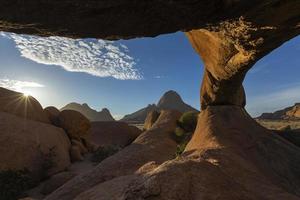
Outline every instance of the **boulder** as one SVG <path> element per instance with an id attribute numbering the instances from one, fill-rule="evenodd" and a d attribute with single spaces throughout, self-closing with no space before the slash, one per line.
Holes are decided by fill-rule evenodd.
<path id="1" fill-rule="evenodd" d="M 71 172 L 63 172 L 56 174 L 50 177 L 51 178 L 42 183 L 41 192 L 42 194 L 46 195 L 51 193 L 68 181 L 73 178 L 76 174 L 75 174 Z"/>
<path id="2" fill-rule="evenodd" d="M 144 132 L 131 144 L 114 155 L 107 158 L 100 163 L 92 170 L 86 173 L 73 178 L 73 179 L 48 196 L 45 200 L 69 200 L 73 199 L 81 193 L 90 189 L 97 185 L 115 178 L 118 177 L 126 177 L 133 174 L 141 168 L 145 171 L 168 160 L 173 159 L 176 151 L 176 142 L 172 139 L 171 134 L 174 130 L 176 126 L 176 122 L 182 114 L 177 111 L 163 111 L 152 128 Z M 114 194 L 107 193 L 107 196 L 102 193 L 94 197 L 95 199 L 100 198 L 102 194 L 103 196 L 113 198 Z M 91 196 L 84 196 L 85 200 L 91 198 Z M 148 165 L 150 161 L 151 165 Z M 148 167 L 143 167 L 145 165 Z"/>
<path id="3" fill-rule="evenodd" d="M 50 123 L 50 122 L 47 116 L 39 102 L 34 98 L 30 96 L 24 96 L 24 94 L 17 92 L 13 91 L 0 87 L 0 112 L 4 112 L 8 113 L 13 114 L 22 118 L 28 119 L 45 123 Z"/>
<path id="4" fill-rule="evenodd" d="M 80 149 L 80 153 L 83 154 L 84 154 L 88 153 L 88 149 L 86 148 L 82 142 L 75 139 L 72 139 L 71 142 L 72 146 L 76 146 Z"/>
<path id="5" fill-rule="evenodd" d="M 72 163 L 73 162 L 81 161 L 83 160 L 83 156 L 82 156 L 80 147 L 76 145 L 72 145 L 70 151 L 70 155 Z"/>
<path id="6" fill-rule="evenodd" d="M 154 110 L 149 113 L 148 114 L 145 121 L 144 126 L 144 130 L 147 130 L 151 128 L 158 118 L 160 114 L 158 111 Z"/>
<path id="7" fill-rule="evenodd" d="M 53 106 L 48 106 L 50 107 L 46 107 L 44 110 L 44 111 L 48 117 L 49 121 L 50 119 L 51 124 L 55 125 L 56 126 L 58 125 L 59 119 L 58 119 L 60 112 L 57 108 Z"/>
<path id="8" fill-rule="evenodd" d="M 91 135 L 90 141 L 93 141 L 96 145 L 105 146 L 116 146 L 123 147 L 129 144 L 133 141 L 140 135 L 142 131 L 139 129 L 133 126 L 131 126 L 124 122 L 120 122 L 113 121 L 109 122 L 92 122 Z"/>
<path id="9" fill-rule="evenodd" d="M 0 128 L 1 132 L 0 137 L 0 170 L 5 170 L 9 169 L 16 170 L 27 169 L 40 179 L 44 175 L 48 176 L 64 170 L 70 165 L 69 148 L 70 150 L 70 142 L 65 132 L 60 128 L 47 124 L 31 120 L 27 120 L 5 112 L 0 112 Z"/>
<path id="10" fill-rule="evenodd" d="M 91 124 L 90 122 L 85 116 L 78 112 L 73 110 L 62 110 L 64 111 L 60 112 L 58 119 L 59 119 L 59 127 L 63 128 L 66 132 L 70 138 L 74 138 L 75 139 L 80 140 L 80 138 L 84 138 L 88 137 L 91 126 Z"/>

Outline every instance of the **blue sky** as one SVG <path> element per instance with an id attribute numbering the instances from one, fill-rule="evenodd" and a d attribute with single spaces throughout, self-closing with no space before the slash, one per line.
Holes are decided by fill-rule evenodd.
<path id="1" fill-rule="evenodd" d="M 57 37 L 44 40 L 43 38 L 5 34 L 0 35 L 0 85 L 17 90 L 29 93 L 38 99 L 43 106 L 53 105 L 59 108 L 70 102 L 87 103 L 95 109 L 99 110 L 107 106 L 115 116 L 121 116 L 135 111 L 151 103 L 156 103 L 161 95 L 168 90 L 176 90 L 189 105 L 199 108 L 199 93 L 201 81 L 203 74 L 203 64 L 200 58 L 194 51 L 183 33 L 179 32 L 172 34 L 164 35 L 154 38 L 142 38 L 125 41 L 121 40 L 113 43 L 92 39 L 79 40 L 75 41 Z M 300 82 L 299 78 L 300 72 L 300 36 L 285 44 L 258 62 L 248 74 L 244 83 L 246 89 L 248 104 L 246 109 L 254 116 L 267 111 L 273 111 L 300 101 Z"/>

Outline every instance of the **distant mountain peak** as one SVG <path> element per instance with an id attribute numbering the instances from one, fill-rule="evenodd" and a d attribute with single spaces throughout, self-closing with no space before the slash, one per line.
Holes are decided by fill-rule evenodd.
<path id="1" fill-rule="evenodd" d="M 177 92 L 173 90 L 168 90 L 170 91 L 165 92 L 159 100 L 157 104 L 148 104 L 148 106 L 141 109 L 131 114 L 127 115 L 123 116 L 125 117 L 120 121 L 126 121 L 139 122 L 143 123 L 148 113 L 155 110 L 157 111 L 164 110 L 177 110 L 181 112 L 194 111 L 199 111 L 185 103 Z"/>
<path id="2" fill-rule="evenodd" d="M 263 113 L 260 117 L 259 115 L 258 119 L 277 119 L 277 120 L 281 119 L 298 120 L 300 119 L 300 103 L 295 103 L 293 106 L 285 108 L 281 110 L 276 111 L 272 113 Z"/>
<path id="3" fill-rule="evenodd" d="M 114 119 L 111 114 L 109 110 L 107 108 L 103 108 L 102 111 L 99 112 L 93 109 L 87 104 L 86 103 L 80 104 L 73 102 L 69 104 L 68 104 L 59 110 L 74 110 L 79 112 L 86 116 L 90 121 L 114 121 Z"/>

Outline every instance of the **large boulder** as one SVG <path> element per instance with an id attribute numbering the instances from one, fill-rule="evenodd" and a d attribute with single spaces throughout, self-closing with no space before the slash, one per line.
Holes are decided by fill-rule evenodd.
<path id="1" fill-rule="evenodd" d="M 0 111 L 3 112 L 10 113 L 20 117 L 32 120 L 46 123 L 50 123 L 50 122 L 47 116 L 39 102 L 34 98 L 30 96 L 24 96 L 24 94 L 17 92 L 13 91 L 0 87 Z"/>
<path id="2" fill-rule="evenodd" d="M 58 119 L 59 122 L 58 123 L 59 127 L 63 128 L 71 139 L 75 139 L 79 140 L 82 138 L 86 138 L 88 137 L 91 126 L 91 124 L 90 122 L 85 116 L 78 112 L 73 110 L 62 110 L 64 111 L 60 112 Z"/>
<path id="3" fill-rule="evenodd" d="M 56 126 L 58 125 L 59 119 L 58 119 L 60 112 L 57 108 L 53 106 L 48 106 L 50 107 L 46 107 L 44 110 L 44 111 L 48 117 L 49 121 L 50 119 L 51 124 L 55 125 Z"/>
<path id="4" fill-rule="evenodd" d="M 91 138 L 90 140 L 94 142 L 96 144 L 102 146 L 116 146 L 123 147 L 129 144 L 133 141 L 140 135 L 142 131 L 136 127 L 128 125 L 127 123 L 123 122 L 109 121 L 111 122 L 92 122 L 91 125 L 92 125 L 91 132 Z"/>
<path id="5" fill-rule="evenodd" d="M 0 112 L 0 128 L 1 132 L 0 137 L 0 170 L 5 170 L 9 169 L 16 170 L 28 169 L 34 175 L 38 178 L 43 178 L 44 175 L 48 176 L 64 170 L 70 165 L 69 148 L 70 150 L 70 142 L 65 132 L 61 129 L 54 126 L 43 123 L 21 118 L 11 114 L 3 112 Z"/>

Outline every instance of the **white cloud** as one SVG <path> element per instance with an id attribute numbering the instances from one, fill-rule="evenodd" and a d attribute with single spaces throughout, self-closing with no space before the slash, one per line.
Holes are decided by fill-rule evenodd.
<path id="1" fill-rule="evenodd" d="M 35 82 L 27 81 L 13 80 L 4 78 L 2 79 L 0 79 L 0 87 L 2 87 L 6 88 L 10 90 L 14 90 L 15 91 L 24 93 L 24 91 L 28 88 L 39 88 L 46 87 L 43 85 Z"/>
<path id="2" fill-rule="evenodd" d="M 163 76 L 158 75 L 153 77 L 156 79 L 160 79 L 165 77 Z"/>
<path id="3" fill-rule="evenodd" d="M 288 88 L 281 88 L 280 90 L 267 94 L 251 97 L 247 100 L 248 104 L 246 108 L 250 113 L 253 116 L 257 116 L 264 112 L 273 112 L 280 109 L 290 106 L 294 105 L 295 103 L 300 102 L 300 83 L 296 83 L 298 84 L 289 85 Z"/>
<path id="4" fill-rule="evenodd" d="M 113 77 L 122 80 L 129 80 L 127 79 L 137 80 L 142 79 L 142 76 L 136 67 L 136 63 L 133 57 L 128 54 L 129 50 L 125 45 L 114 42 L 96 39 L 74 39 L 59 37 L 43 37 L 24 35 L 20 35 L 9 33 L 1 33 L 0 35 L 14 40 L 18 49 L 23 57 L 27 58 L 41 64 L 60 66 L 67 71 L 76 72 L 82 72 L 101 77 Z"/>

